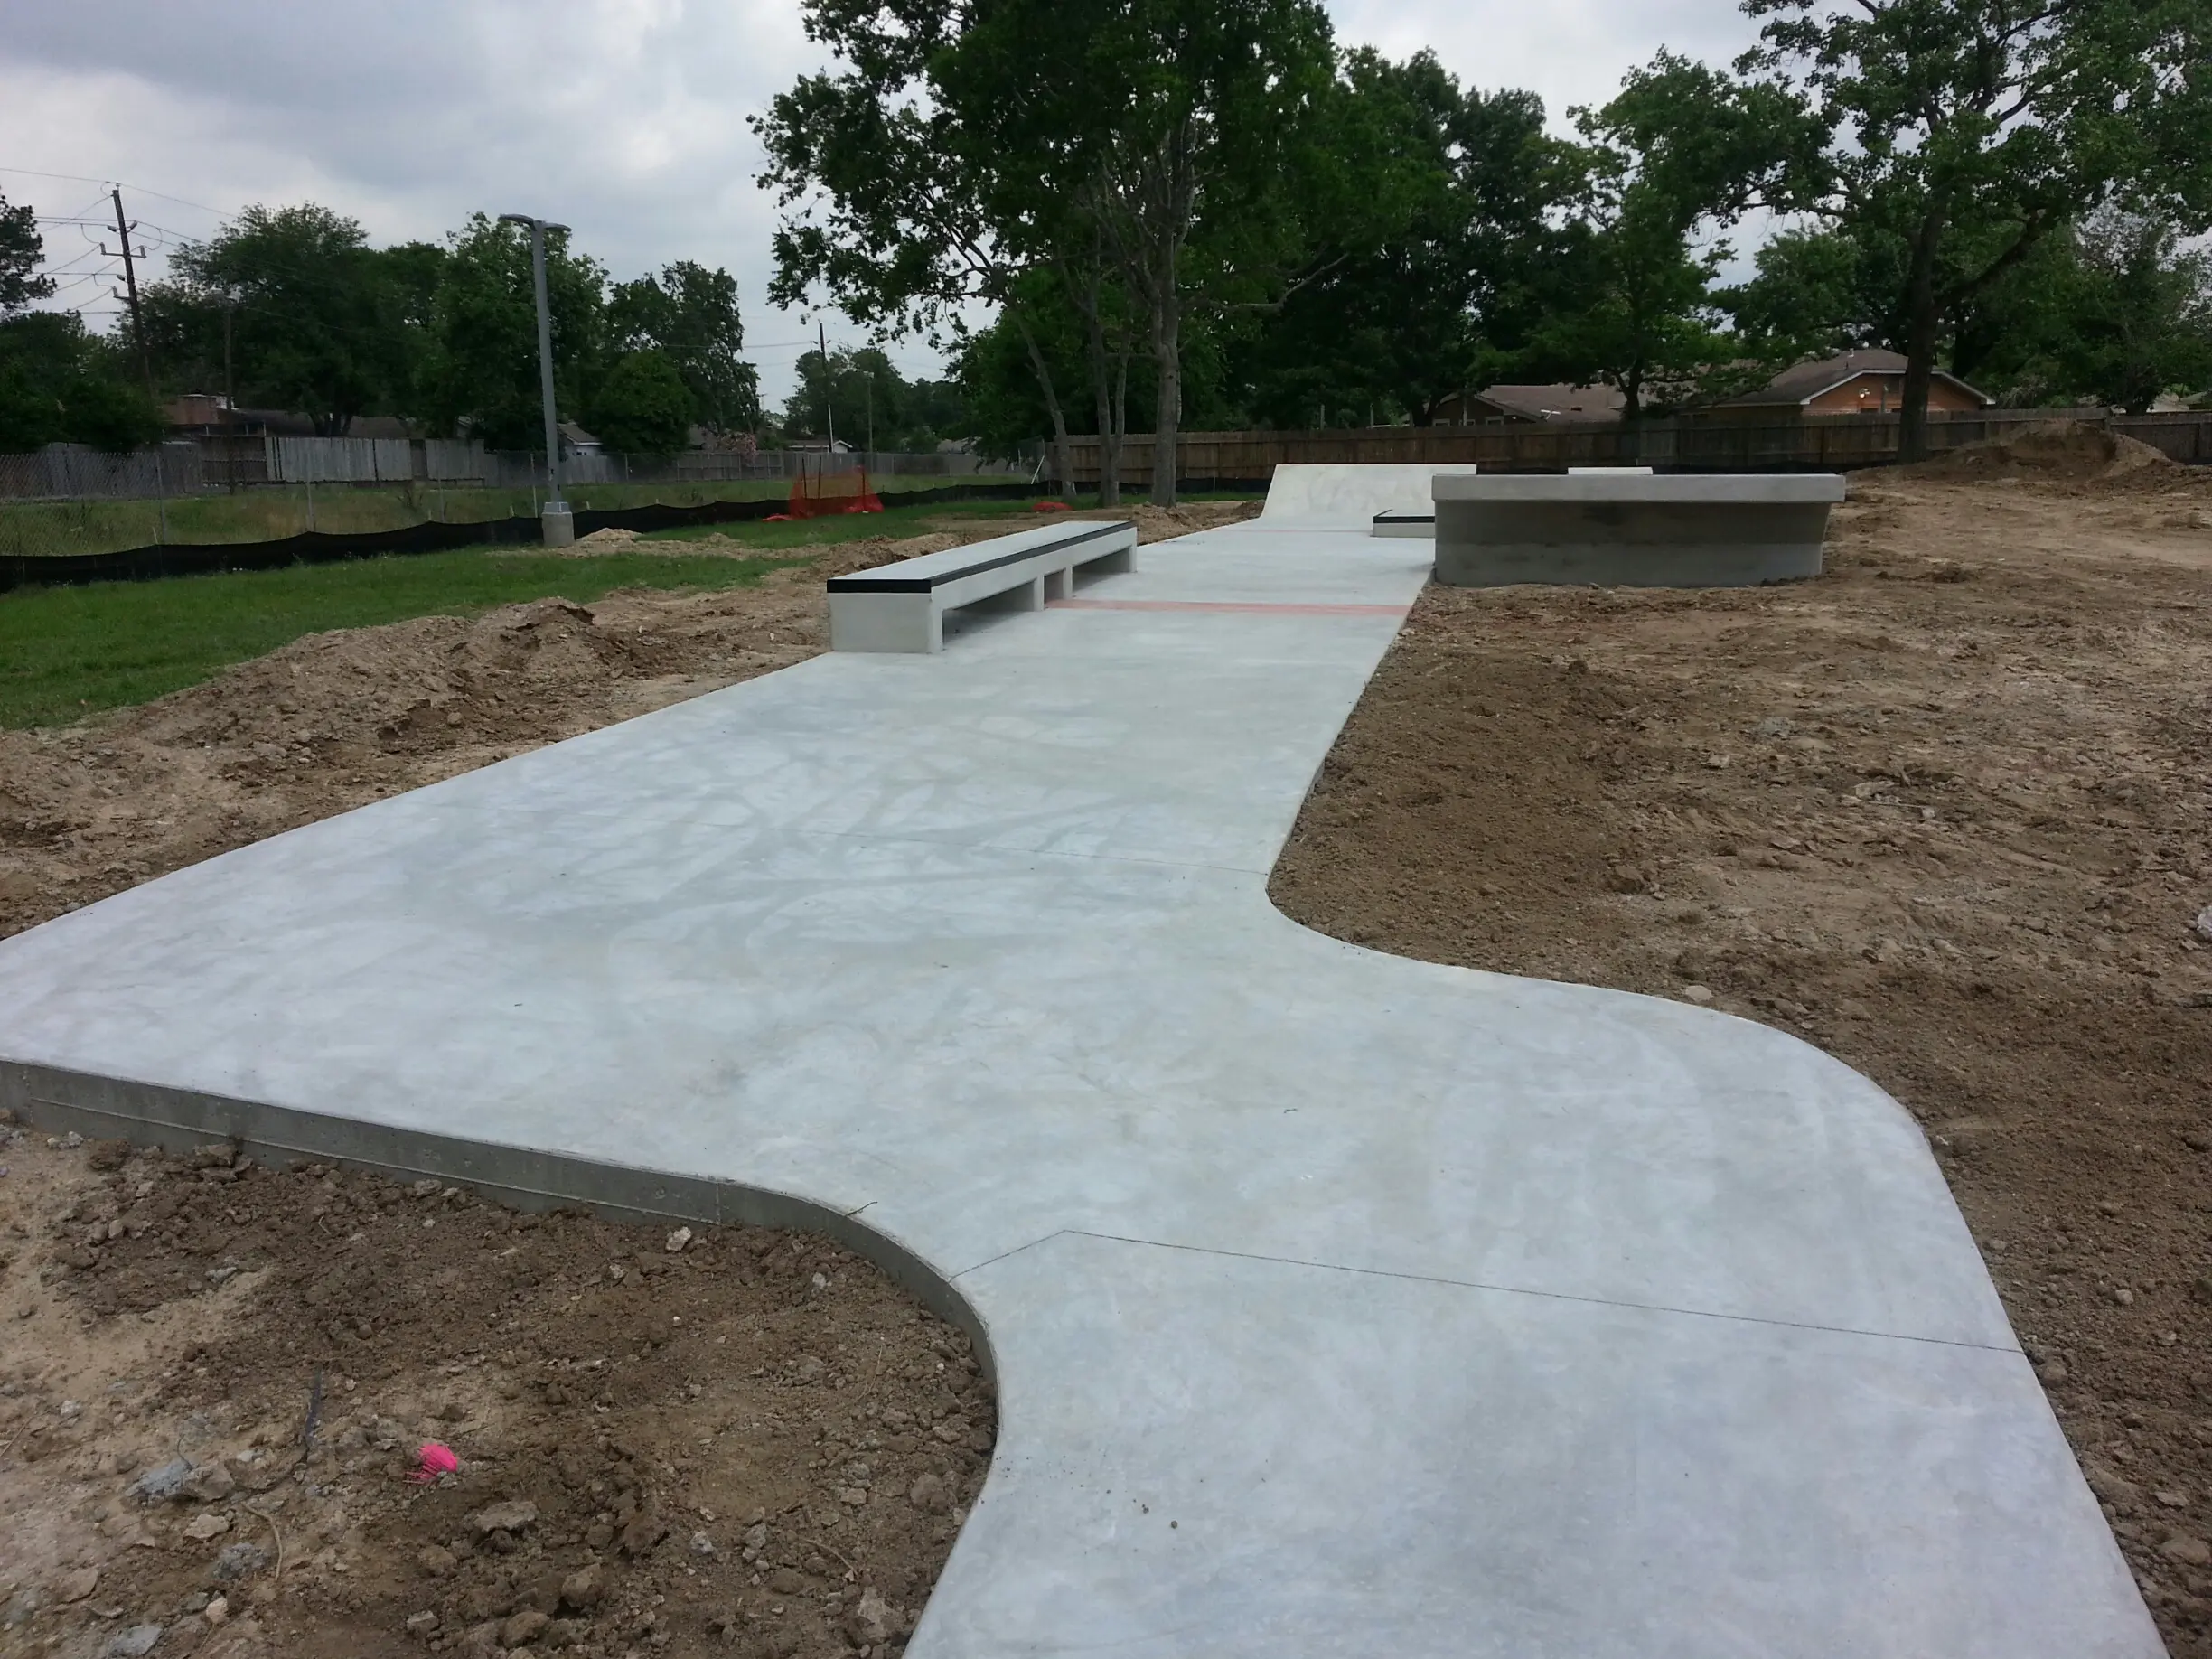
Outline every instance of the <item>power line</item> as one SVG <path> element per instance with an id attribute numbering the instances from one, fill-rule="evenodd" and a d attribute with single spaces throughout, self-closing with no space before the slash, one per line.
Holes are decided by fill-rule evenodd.
<path id="1" fill-rule="evenodd" d="M 128 182 L 0 165 L 0 172 L 80 183 L 89 183 L 111 188 L 120 186 L 133 189 L 135 192 L 176 202 L 220 218 L 224 216 L 223 211 L 211 208 L 201 203 L 135 184 Z"/>

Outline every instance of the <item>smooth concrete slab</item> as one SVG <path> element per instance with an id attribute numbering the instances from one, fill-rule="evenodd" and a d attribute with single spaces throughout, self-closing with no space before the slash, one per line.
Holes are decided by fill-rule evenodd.
<path id="1" fill-rule="evenodd" d="M 1315 772 L 1426 576 L 1427 548 L 1279 516 L 1148 548 L 1147 567 L 1032 614 L 989 619 L 939 656 L 833 655 L 218 858 L 0 943 L 0 1096 L 40 1121 L 172 1135 L 241 1131 L 268 1145 L 707 1219 L 815 1217 L 964 1319 L 987 1343 L 1003 1409 L 994 1469 L 909 1650 L 915 1659 L 1010 1659 L 1101 1650 L 1140 1655 L 2144 1655 L 2160 1644 L 1917 1129 L 1893 1101 L 1835 1060 L 1773 1030 L 1680 1004 L 1382 957 L 1298 928 L 1268 904 L 1264 879 Z"/>

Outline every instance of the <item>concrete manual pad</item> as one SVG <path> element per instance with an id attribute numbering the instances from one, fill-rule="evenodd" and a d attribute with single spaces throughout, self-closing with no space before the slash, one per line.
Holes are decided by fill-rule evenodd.
<path id="1" fill-rule="evenodd" d="M 1917 1127 L 1868 1080 L 1781 1032 L 1673 1002 L 1388 958 L 1302 930 L 1270 906 L 1264 882 L 1316 771 L 1426 576 L 1427 547 L 1368 536 L 1373 511 L 1318 525 L 1284 514 L 1147 548 L 1147 567 L 924 655 L 832 655 L 240 849 L 0 942 L 0 1098 L 43 1125 L 184 1138 L 238 1131 L 262 1146 L 711 1221 L 811 1221 L 869 1253 L 982 1336 L 1002 1406 L 993 1470 L 908 1650 L 914 1659 L 1339 1655 L 2150 1657 L 2160 1642 Z"/>
<path id="2" fill-rule="evenodd" d="M 1434 485 L 1437 580 L 1447 585 L 1474 586 L 1537 584 L 1677 586 L 1748 586 L 1819 576 L 1830 506 L 1844 498 L 1844 481 L 1838 475 L 1694 474 L 1653 475 L 1645 469 L 1616 468 L 1544 475 L 1439 476 Z"/>

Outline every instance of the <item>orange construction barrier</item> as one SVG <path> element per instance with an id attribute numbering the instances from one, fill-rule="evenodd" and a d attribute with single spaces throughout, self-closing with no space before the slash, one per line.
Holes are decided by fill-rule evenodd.
<path id="1" fill-rule="evenodd" d="M 788 516 L 794 520 L 853 513 L 880 512 L 885 510 L 881 500 L 869 490 L 864 467 L 847 473 L 803 473 L 793 479 L 788 501 Z"/>

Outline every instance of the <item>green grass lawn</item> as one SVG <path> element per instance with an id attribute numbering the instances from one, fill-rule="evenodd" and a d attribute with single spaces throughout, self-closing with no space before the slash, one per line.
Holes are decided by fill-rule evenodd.
<path id="1" fill-rule="evenodd" d="M 630 554 L 580 558 L 512 549 L 471 549 L 152 581 L 24 589 L 0 595 L 0 728 L 57 725 L 101 710 L 139 703 L 207 679 L 229 665 L 262 655 L 307 633 L 380 624 L 427 614 L 474 614 L 501 605 L 555 595 L 586 604 L 618 587 L 713 588 L 750 584 L 778 565 L 803 562 L 812 549 L 863 538 L 920 536 L 952 520 L 1004 520 L 1008 531 L 1047 521 L 1026 500 L 956 502 L 773 524 L 752 522 L 681 528 L 654 534 L 644 544 L 726 535 L 748 547 L 745 558 Z"/>
<path id="2" fill-rule="evenodd" d="M 310 529 L 310 492 L 305 486 L 258 486 L 230 493 L 212 493 L 173 500 L 164 506 L 152 500 L 0 502 L 0 554 L 37 556 L 118 550 L 166 541 L 203 544 L 277 539 Z M 418 483 L 384 486 L 323 485 L 312 491 L 312 529 L 325 532 L 361 532 L 400 528 L 430 520 L 470 523 L 534 512 L 539 498 L 530 490 L 453 489 Z M 651 504 L 697 505 L 714 501 L 783 500 L 790 485 L 781 479 L 689 484 L 586 484 L 569 487 L 568 499 L 578 509 L 606 511 Z M 872 481 L 877 493 L 887 498 L 904 491 L 1008 481 L 995 477 L 904 476 Z"/>
<path id="3" fill-rule="evenodd" d="M 557 595 L 586 604 L 619 587 L 717 588 L 750 584 L 788 559 L 624 556 L 583 558 L 465 549 L 442 554 L 382 558 L 270 571 L 23 590 L 0 595 L 0 728 L 59 725 L 99 710 L 143 702 L 207 679 L 230 664 L 258 657 L 309 633 L 380 624 L 429 614 L 471 615 L 506 604 Z"/>

